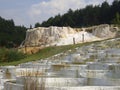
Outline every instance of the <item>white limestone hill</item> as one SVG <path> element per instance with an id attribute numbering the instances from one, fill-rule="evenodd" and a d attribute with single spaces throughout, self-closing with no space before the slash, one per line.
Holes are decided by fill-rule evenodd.
<path id="1" fill-rule="evenodd" d="M 25 47 L 24 48 L 23 52 L 25 53 L 27 52 L 34 53 L 38 51 L 39 49 L 50 46 L 56 46 L 65 45 L 76 44 L 85 42 L 89 42 L 94 41 L 106 39 L 115 37 L 117 33 L 118 29 L 117 27 L 114 27 L 107 24 L 102 24 L 104 25 L 100 25 L 86 28 L 78 28 L 64 27 L 60 27 L 52 26 L 45 28 L 47 27 L 41 27 L 30 29 L 28 29 L 26 33 L 26 37 L 24 41 L 21 45 L 21 47 Z"/>

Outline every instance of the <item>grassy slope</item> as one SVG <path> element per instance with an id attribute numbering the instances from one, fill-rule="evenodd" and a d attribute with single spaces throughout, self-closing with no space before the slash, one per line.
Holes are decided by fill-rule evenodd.
<path id="1" fill-rule="evenodd" d="M 70 49 L 75 49 L 73 48 L 79 47 L 85 45 L 89 45 L 89 44 L 97 42 L 97 41 L 93 42 L 90 42 L 78 44 L 72 45 L 58 46 L 43 48 L 45 49 L 39 50 L 41 51 L 37 53 L 32 55 L 27 55 L 27 57 L 18 61 L 11 62 L 7 63 L 9 62 L 5 63 L 0 63 L 0 67 L 2 64 L 2 66 L 7 65 L 17 65 L 21 63 L 30 62 L 28 61 L 33 61 L 46 58 L 54 55 L 59 53 L 64 52 Z"/>

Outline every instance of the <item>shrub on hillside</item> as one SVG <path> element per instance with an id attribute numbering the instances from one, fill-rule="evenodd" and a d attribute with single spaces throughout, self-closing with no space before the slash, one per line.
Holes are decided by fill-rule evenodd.
<path id="1" fill-rule="evenodd" d="M 17 61 L 21 59 L 25 58 L 26 55 L 22 53 L 17 51 L 18 50 L 13 49 L 9 49 L 3 48 L 1 49 L 0 50 L 0 62 L 8 62 Z"/>

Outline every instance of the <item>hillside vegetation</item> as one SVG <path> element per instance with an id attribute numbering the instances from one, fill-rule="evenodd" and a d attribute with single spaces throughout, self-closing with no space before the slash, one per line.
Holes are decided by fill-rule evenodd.
<path id="1" fill-rule="evenodd" d="M 9 51 L 6 52 L 5 50 L 1 52 L 1 49 L 0 52 L 0 65 L 19 65 L 17 64 L 28 62 L 42 59 L 47 58 L 54 55 L 59 53 L 66 52 L 68 50 L 73 49 L 77 47 L 80 47 L 84 45 L 90 45 L 88 44 L 98 42 L 96 41 L 94 42 L 90 42 L 84 43 L 73 45 L 58 46 L 48 47 L 40 50 L 38 53 L 30 55 L 19 53 L 21 52 L 12 51 L 10 48 Z M 9 58 L 4 58 L 4 57 L 8 57 Z"/>

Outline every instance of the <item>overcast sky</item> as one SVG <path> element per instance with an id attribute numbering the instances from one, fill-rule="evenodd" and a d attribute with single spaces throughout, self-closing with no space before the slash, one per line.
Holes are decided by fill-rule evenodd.
<path id="1" fill-rule="evenodd" d="M 85 7 L 87 5 L 91 4 L 96 5 L 100 4 L 104 1 L 106 0 L 0 0 L 0 16 L 6 19 L 13 19 L 16 25 L 24 25 L 28 27 L 29 27 L 31 23 L 33 26 L 36 22 L 40 22 L 41 23 L 43 21 L 48 19 L 49 17 L 54 16 L 58 14 L 63 14 L 68 11 L 69 7 L 70 8 L 73 10 L 79 9 Z M 107 0 L 110 4 L 113 0 Z"/>

